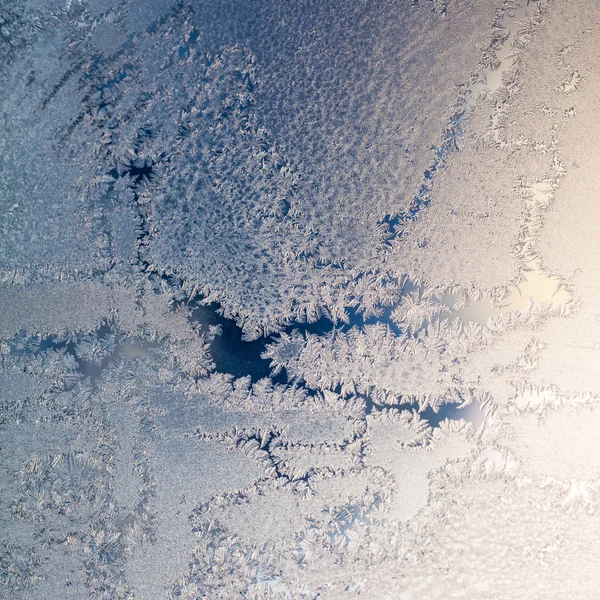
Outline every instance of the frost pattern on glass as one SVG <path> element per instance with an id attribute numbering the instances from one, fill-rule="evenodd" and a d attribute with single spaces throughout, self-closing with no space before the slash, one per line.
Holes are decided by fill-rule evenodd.
<path id="1" fill-rule="evenodd" d="M 164 2 L 157 0 L 25 1 L 0 10 L 0 597 L 13 599 L 157 599 L 518 598 L 597 598 L 600 473 L 598 399 L 600 394 L 597 166 L 600 10 L 589 0 L 395 0 L 391 2 Z"/>

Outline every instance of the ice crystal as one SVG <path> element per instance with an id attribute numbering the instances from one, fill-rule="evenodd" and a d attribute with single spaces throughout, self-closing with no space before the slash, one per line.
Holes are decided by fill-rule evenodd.
<path id="1" fill-rule="evenodd" d="M 441 0 L 353 2 L 162 2 L 157 0 L 21 1 L 0 10 L 0 530 L 0 597 L 41 599 L 232 598 L 521 598 L 596 597 L 600 487 L 597 404 L 600 393 L 597 253 L 598 10 L 592 1 Z"/>

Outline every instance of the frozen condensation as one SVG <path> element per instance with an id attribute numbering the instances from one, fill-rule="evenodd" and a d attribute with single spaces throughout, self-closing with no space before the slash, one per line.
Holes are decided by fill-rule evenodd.
<path id="1" fill-rule="evenodd" d="M 600 9 L 593 0 L 450 0 L 298 1 L 20 0 L 0 9 L 0 597 L 9 600 L 302 599 L 505 600 L 598 598 L 600 487 L 600 311 L 598 175 Z"/>

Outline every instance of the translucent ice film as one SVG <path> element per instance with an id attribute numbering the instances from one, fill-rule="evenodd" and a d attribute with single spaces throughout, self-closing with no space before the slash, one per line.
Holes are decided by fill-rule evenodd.
<path id="1" fill-rule="evenodd" d="M 600 591 L 600 2 L 589 0 L 0 0 L 0 599 L 9 600 L 598 600 Z"/>

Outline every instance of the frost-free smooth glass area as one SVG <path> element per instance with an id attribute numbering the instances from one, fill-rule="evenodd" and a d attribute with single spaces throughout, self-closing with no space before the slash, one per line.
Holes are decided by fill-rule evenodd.
<path id="1" fill-rule="evenodd" d="M 511 600 L 600 597 L 600 461 L 599 172 L 600 8 L 594 0 L 296 0 L 51 0 L 24 0 L 0 5 L 0 597 L 12 600 L 298 599 Z"/>

